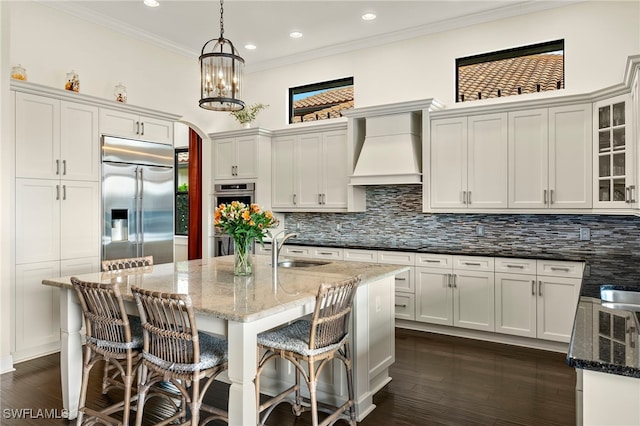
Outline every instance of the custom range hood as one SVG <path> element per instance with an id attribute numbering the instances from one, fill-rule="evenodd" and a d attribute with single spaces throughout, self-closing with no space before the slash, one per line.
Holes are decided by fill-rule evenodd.
<path id="1" fill-rule="evenodd" d="M 433 100 L 427 100 L 376 107 L 372 107 L 349 111 L 346 115 L 350 118 L 354 140 L 354 157 L 355 165 L 349 183 L 356 186 L 365 185 L 421 184 L 423 171 L 422 164 L 422 153 L 423 123 L 433 105 Z"/>

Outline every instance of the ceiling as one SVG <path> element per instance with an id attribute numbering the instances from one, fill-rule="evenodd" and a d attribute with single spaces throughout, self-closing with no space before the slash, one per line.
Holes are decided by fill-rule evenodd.
<path id="1" fill-rule="evenodd" d="M 282 1 L 260 0 L 227 0 L 224 4 L 224 37 L 232 41 L 246 62 L 246 71 L 250 72 L 286 64 L 445 30 L 574 3 L 575 0 L 528 1 L 510 0 L 416 0 L 411 1 L 347 0 L 296 0 Z M 194 57 L 198 57 L 205 42 L 220 36 L 220 1 L 159 0 L 159 7 L 151 8 L 144 5 L 142 0 L 76 1 L 43 1 L 43 3 L 124 33 L 150 41 Z M 363 21 L 360 16 L 366 12 L 374 12 L 378 18 L 372 21 Z M 294 40 L 288 36 L 291 31 L 303 32 L 303 37 Z M 248 43 L 256 44 L 257 50 L 247 50 L 244 46 Z"/>

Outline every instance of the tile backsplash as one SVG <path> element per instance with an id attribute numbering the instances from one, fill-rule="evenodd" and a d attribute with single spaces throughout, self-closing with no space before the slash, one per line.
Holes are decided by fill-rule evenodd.
<path id="1" fill-rule="evenodd" d="M 365 212 L 355 213 L 288 213 L 285 217 L 285 225 L 288 230 L 298 232 L 298 238 L 289 241 L 310 244 L 365 247 L 410 250 L 433 248 L 453 252 L 522 257 L 529 255 L 536 257 L 541 254 L 548 258 L 583 260 L 600 276 L 612 276 L 617 282 L 636 281 L 637 273 L 631 278 L 627 272 L 630 263 L 636 263 L 636 256 L 640 256 L 640 217 L 619 215 L 520 214 L 422 214 L 422 194 L 420 185 L 403 185 L 398 186 L 372 186 L 367 188 L 367 208 Z M 589 228 L 590 240 L 580 240 L 580 228 Z M 484 227 L 484 236 L 477 236 L 477 226 Z"/>

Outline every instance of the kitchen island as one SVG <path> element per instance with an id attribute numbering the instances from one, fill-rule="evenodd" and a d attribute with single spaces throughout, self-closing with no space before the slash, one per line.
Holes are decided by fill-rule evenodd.
<path id="1" fill-rule="evenodd" d="M 131 313 L 137 313 L 130 290 L 132 285 L 157 291 L 187 293 L 192 297 L 198 329 L 226 336 L 229 343 L 228 381 L 231 385 L 229 389 L 229 424 L 242 426 L 256 424 L 254 381 L 257 361 L 256 340 L 257 334 L 313 312 L 317 290 L 320 283 L 342 280 L 355 275 L 361 275 L 362 281 L 356 295 L 352 320 L 353 366 L 357 419 L 361 420 L 376 407 L 372 401 L 373 394 L 390 381 L 388 369 L 395 359 L 394 338 L 394 276 L 408 269 L 402 266 L 353 262 L 333 261 L 305 268 L 279 268 L 276 281 L 268 256 L 254 256 L 254 275 L 247 277 L 233 276 L 233 256 L 157 265 L 142 269 L 79 275 L 82 280 L 98 282 L 118 282 Z M 73 419 L 77 414 L 81 375 L 82 312 L 70 283 L 70 277 L 43 279 L 43 285 L 60 287 L 61 331 L 62 335 L 61 366 L 63 403 Z M 347 394 L 344 373 L 337 367 L 327 372 L 318 389 L 320 397 L 329 398 L 329 402 L 345 400 Z M 287 370 L 276 368 L 263 376 L 264 391 L 272 394 L 294 378 Z"/>

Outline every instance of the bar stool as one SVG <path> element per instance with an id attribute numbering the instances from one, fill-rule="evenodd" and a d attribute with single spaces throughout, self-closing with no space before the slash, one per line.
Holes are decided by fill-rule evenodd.
<path id="1" fill-rule="evenodd" d="M 227 411 L 202 403 L 203 397 L 218 375 L 227 369 L 227 340 L 198 331 L 190 297 L 186 294 L 166 293 L 146 290 L 133 286 L 131 290 L 135 298 L 140 315 L 143 330 L 144 344 L 142 354 L 142 378 L 138 387 L 138 399 L 136 425 L 142 425 L 145 397 L 151 386 L 161 382 L 168 381 L 179 390 L 186 403 L 182 405 L 178 413 L 155 425 L 166 425 L 177 419 L 181 419 L 183 425 L 189 424 L 193 425 L 204 424 L 216 419 L 228 420 Z M 200 423 L 200 410 L 211 414 Z M 186 422 L 187 404 L 191 414 L 191 420 Z"/>
<path id="2" fill-rule="evenodd" d="M 140 355 L 143 344 L 143 337 L 140 322 L 130 319 L 127 315 L 119 288 L 116 283 L 95 283 L 82 281 L 72 276 L 71 282 L 77 293 L 85 320 L 86 338 L 83 361 L 83 371 L 77 425 L 92 424 L 128 425 L 132 398 L 133 380 L 141 359 Z M 110 386 L 124 389 L 123 400 L 101 410 L 86 407 L 87 388 L 91 369 L 96 363 L 101 360 L 112 367 L 116 374 L 109 378 Z M 123 412 L 121 421 L 110 416 L 119 411 Z"/>
<path id="3" fill-rule="evenodd" d="M 102 261 L 102 271 L 104 272 L 145 267 L 153 266 L 153 256 L 145 256 L 143 257 L 127 258 L 108 260 Z"/>
<path id="4" fill-rule="evenodd" d="M 361 279 L 360 275 L 338 282 L 321 284 L 317 293 L 315 308 L 311 321 L 303 319 L 282 327 L 259 334 L 257 338 L 258 352 L 265 351 L 259 360 L 255 382 L 257 397 L 257 415 L 260 425 L 263 425 L 273 409 L 291 393 L 295 392 L 294 401 L 285 400 L 293 405 L 294 413 L 298 416 L 304 411 L 311 411 L 313 426 L 332 424 L 347 411 L 349 423 L 355 426 L 356 420 L 351 352 L 348 333 L 354 296 Z M 334 359 L 339 359 L 345 366 L 349 399 L 339 407 L 318 403 L 316 391 L 317 380 L 323 368 Z M 289 361 L 296 367 L 296 379 L 295 384 L 274 397 L 260 404 L 260 375 L 266 364 L 273 358 L 281 358 Z M 300 377 L 303 377 L 308 387 L 310 399 L 301 397 Z M 318 406 L 323 410 L 332 413 L 320 423 L 318 419 Z"/>

